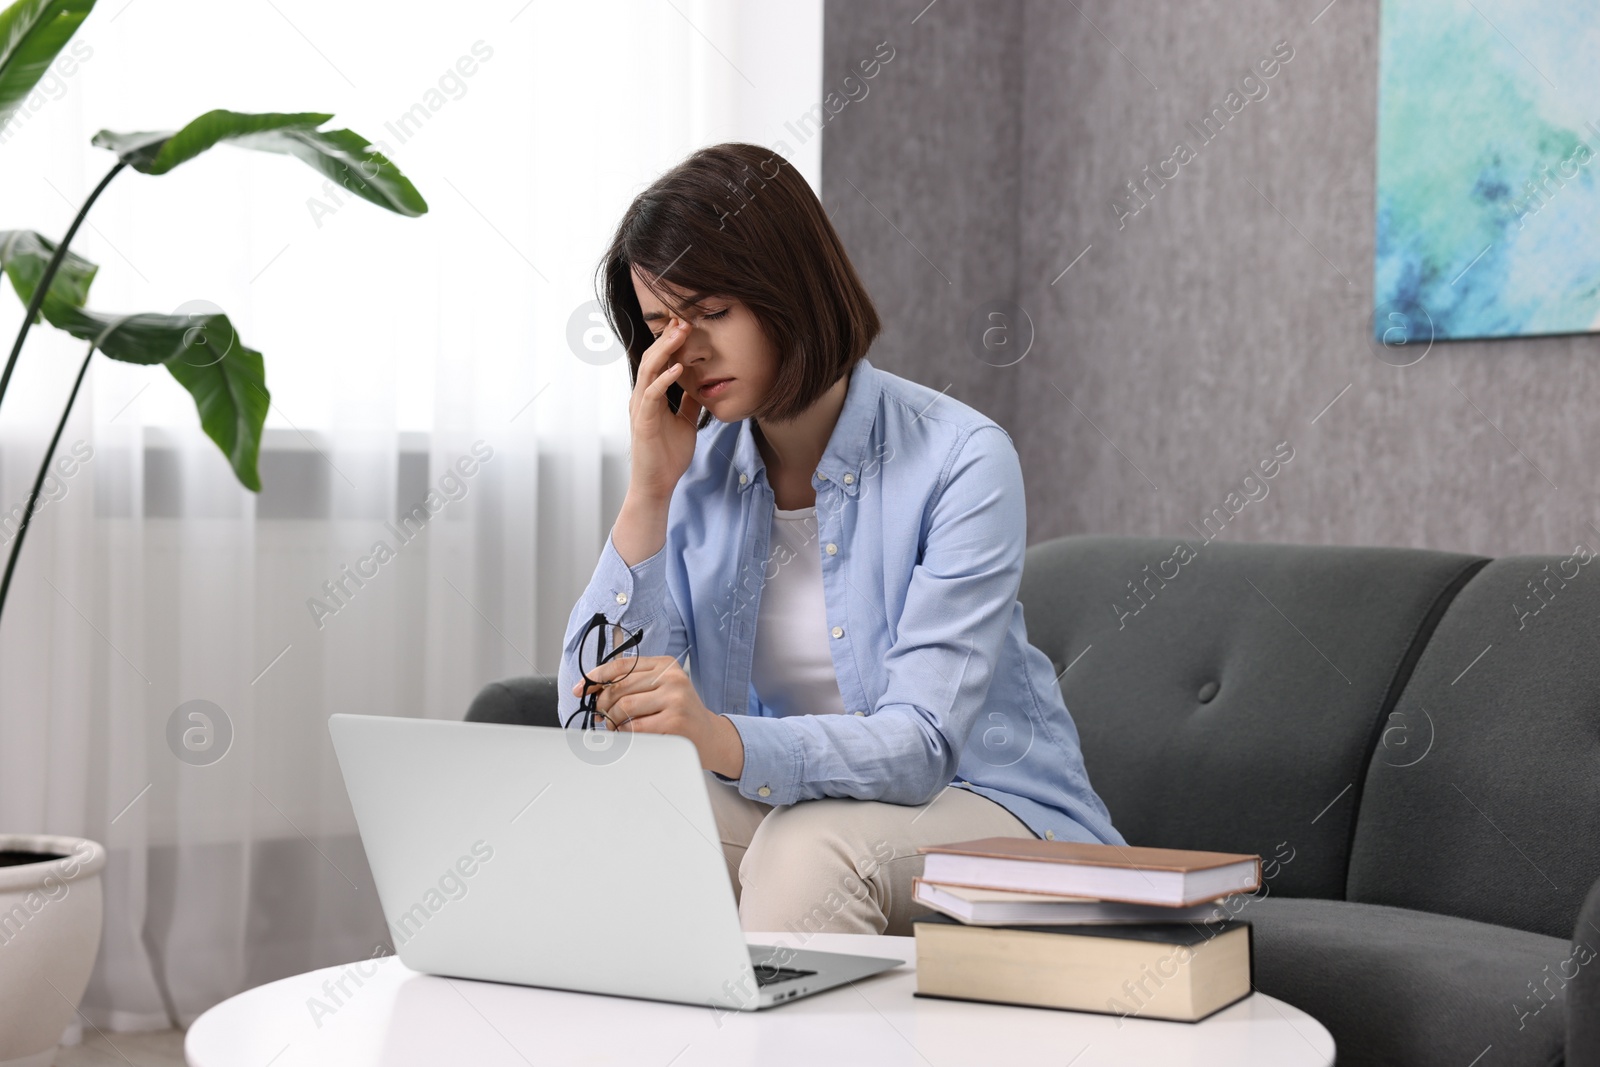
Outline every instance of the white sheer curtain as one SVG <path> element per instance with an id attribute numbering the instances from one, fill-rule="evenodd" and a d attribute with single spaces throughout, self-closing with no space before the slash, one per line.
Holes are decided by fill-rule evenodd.
<path id="1" fill-rule="evenodd" d="M 292 159 L 220 147 L 162 178 L 120 174 L 73 245 L 101 267 L 90 305 L 104 311 L 172 311 L 201 300 L 228 311 L 243 343 L 264 353 L 272 400 L 257 496 L 242 489 L 197 422 L 191 399 L 165 371 L 95 359 L 60 449 L 84 458 L 51 486 L 52 503 L 36 516 L 0 627 L 0 830 L 81 834 L 108 846 L 104 942 L 83 1009 L 96 1025 L 120 1030 L 185 1025 L 220 998 L 284 975 L 371 955 L 387 942 L 325 726 L 334 711 L 458 718 L 480 685 L 503 676 L 555 672 L 565 620 L 594 563 L 626 485 L 626 363 L 586 363 L 568 345 L 569 320 L 593 295 L 593 267 L 629 199 L 693 148 L 734 138 L 780 147 L 816 187 L 820 171 L 821 1 L 762 4 L 677 0 L 606 3 L 346 4 L 104 0 L 76 37 L 91 53 L 37 99 L 0 142 L 0 228 L 36 229 L 55 239 L 113 158 L 87 143 L 96 130 L 173 129 L 206 110 L 325 111 L 385 149 L 430 202 L 427 216 L 407 220 L 327 188 L 318 174 Z M 35 328 L 0 416 L 0 509 L 22 504 L 83 349 L 44 326 Z M 9 341 L 22 313 L 10 286 L 0 300 L 0 335 Z M 209 749 L 168 740 L 179 729 L 213 723 Z"/>

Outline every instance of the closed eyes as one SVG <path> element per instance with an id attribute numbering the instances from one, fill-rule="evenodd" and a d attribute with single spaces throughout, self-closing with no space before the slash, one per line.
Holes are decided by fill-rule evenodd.
<path id="1" fill-rule="evenodd" d="M 731 308 L 725 308 L 719 311 L 707 313 L 700 317 L 704 320 L 714 320 L 724 318 L 729 312 Z M 652 331 L 653 338 L 659 338 L 662 333 Z"/>

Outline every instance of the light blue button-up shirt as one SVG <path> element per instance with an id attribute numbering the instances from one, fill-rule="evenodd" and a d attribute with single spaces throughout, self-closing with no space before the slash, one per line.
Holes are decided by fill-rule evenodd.
<path id="1" fill-rule="evenodd" d="M 1125 844 L 1087 778 L 1076 729 L 1047 656 L 1028 642 L 1018 592 L 1026 539 L 1024 484 L 1013 442 L 1002 427 L 968 405 L 862 361 L 852 370 L 842 411 L 812 478 L 830 646 L 845 714 L 779 715 L 761 701 L 751 681 L 759 600 L 764 582 L 784 560 L 770 539 L 775 501 L 749 420 L 710 423 L 699 432 L 692 461 L 670 497 L 665 547 L 630 569 L 608 536 L 590 583 L 570 616 L 559 674 L 560 719 L 579 729 L 577 652 L 582 628 L 597 612 L 631 632 L 643 627 L 640 655 L 687 657 L 688 672 L 705 707 L 729 717 L 743 740 L 745 760 L 736 788 L 744 796 L 777 806 L 832 795 L 921 806 L 949 787 L 969 789 L 1004 806 L 1041 838 Z"/>

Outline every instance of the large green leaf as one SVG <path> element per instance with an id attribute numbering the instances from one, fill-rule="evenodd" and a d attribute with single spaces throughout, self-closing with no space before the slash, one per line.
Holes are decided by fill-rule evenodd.
<path id="1" fill-rule="evenodd" d="M 56 243 L 33 231 L 0 231 L 0 265 L 25 304 L 29 302 L 57 247 Z M 89 289 L 99 266 L 68 250 L 51 284 L 50 297 L 78 307 L 86 305 Z"/>
<path id="2" fill-rule="evenodd" d="M 242 484 L 255 492 L 261 488 L 257 466 L 262 431 L 270 403 L 261 353 L 241 344 L 228 317 L 220 312 L 194 315 L 156 314 L 110 315 L 64 304 L 50 294 L 44 302 L 45 315 L 53 325 L 81 339 L 92 342 L 108 357 L 129 363 L 162 364 L 190 392 L 196 404 L 203 430 L 221 448 Z"/>
<path id="3" fill-rule="evenodd" d="M 92 145 L 113 151 L 126 163 L 143 174 L 162 175 L 224 141 L 237 141 L 295 127 L 313 129 L 334 117 L 325 113 L 238 113 L 219 109 L 203 114 L 178 131 L 119 133 L 103 130 L 93 136 Z"/>
<path id="4" fill-rule="evenodd" d="M 371 147 L 368 140 L 349 129 L 326 130 L 291 128 L 243 141 L 248 147 L 295 156 L 330 178 L 351 193 L 403 216 L 414 217 L 427 213 L 429 206 L 414 186 L 391 161 Z"/>
<path id="5" fill-rule="evenodd" d="M 227 457 L 242 485 L 259 493 L 261 484 L 257 465 L 264 423 L 270 406 L 270 395 L 266 386 L 262 353 L 240 344 L 226 315 L 210 316 L 205 331 L 212 336 L 234 338 L 231 347 L 213 362 L 207 361 L 217 348 L 213 345 L 201 347 L 190 342 L 184 355 L 164 363 L 170 373 L 189 391 L 196 404 L 203 428 Z M 197 331 L 192 321 L 184 331 L 191 339 Z"/>
<path id="6" fill-rule="evenodd" d="M 270 403 L 261 353 L 242 345 L 228 317 L 219 311 L 194 314 L 149 314 L 113 315 L 91 311 L 82 306 L 97 267 L 69 252 L 43 301 L 42 314 L 52 325 L 94 345 L 108 357 L 135 364 L 163 364 L 194 398 L 203 430 L 223 451 L 240 482 L 253 491 L 260 491 L 258 459 L 263 427 Z M 40 235 L 27 231 L 0 232 L 0 259 L 21 300 L 29 302 L 55 245 Z"/>
<path id="7" fill-rule="evenodd" d="M 317 113 L 240 113 L 218 109 L 203 114 L 178 131 L 118 133 L 102 130 L 92 140 L 93 145 L 111 150 L 132 168 L 151 175 L 161 175 L 220 143 L 230 143 L 242 148 L 292 155 L 325 174 L 353 194 L 398 214 L 413 217 L 427 213 L 428 207 L 423 197 L 391 161 L 374 149 L 366 139 L 348 129 L 328 130 L 317 129 L 333 115 Z"/>
<path id="8" fill-rule="evenodd" d="M 0 13 L 0 129 L 4 128 L 23 103 L 94 6 L 94 0 L 18 0 Z"/>

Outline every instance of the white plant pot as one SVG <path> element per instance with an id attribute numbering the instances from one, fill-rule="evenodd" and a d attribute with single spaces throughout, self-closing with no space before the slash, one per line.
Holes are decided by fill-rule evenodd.
<path id="1" fill-rule="evenodd" d="M 86 839 L 58 835 L 0 834 L 0 853 L 42 853 L 39 861 L 0 865 L 0 1067 L 47 1067 L 54 1063 L 60 1039 L 74 1016 L 89 979 L 98 952 L 103 918 L 101 872 L 107 860 L 104 846 Z"/>

